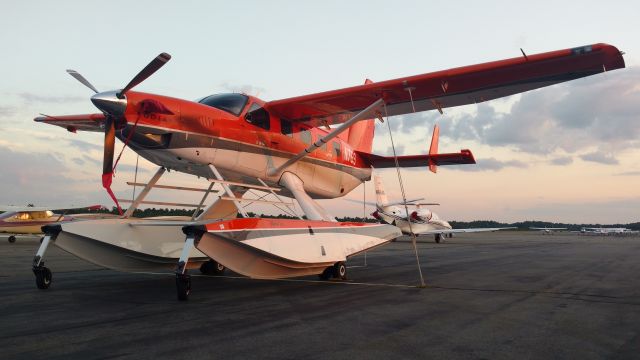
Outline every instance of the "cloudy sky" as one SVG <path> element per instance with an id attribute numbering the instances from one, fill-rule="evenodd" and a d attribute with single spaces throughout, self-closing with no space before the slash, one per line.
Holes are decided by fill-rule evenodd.
<path id="1" fill-rule="evenodd" d="M 479 164 L 460 167 L 441 167 L 435 176 L 424 169 L 402 171 L 409 197 L 424 197 L 442 204 L 435 212 L 450 220 L 491 219 L 501 221 L 538 220 L 585 223 L 622 223 L 640 221 L 640 82 L 639 6 L 636 1 L 581 1 L 579 7 L 554 1 L 519 2 L 505 1 L 466 2 L 434 1 L 321 1 L 304 3 L 297 1 L 108 1 L 11 1 L 3 5 L 0 39 L 3 48 L 0 72 L 0 204 L 62 204 L 95 202 L 111 205 L 100 185 L 102 135 L 82 133 L 75 134 L 31 121 L 38 113 L 65 114 L 97 112 L 88 99 L 92 93 L 65 73 L 68 67 L 79 71 L 100 90 L 121 88 L 153 57 L 164 50 L 174 56 L 169 64 L 135 89 L 193 100 L 217 92 L 241 91 L 271 100 L 360 84 L 367 78 L 378 81 L 521 55 L 519 47 L 529 54 L 602 42 L 611 43 L 626 52 L 627 68 L 486 103 L 446 110 L 444 116 L 433 112 L 390 118 L 398 149 L 404 154 L 426 153 L 433 124 L 441 125 L 441 152 L 453 152 L 466 147 L 474 153 Z M 127 149 L 118 168 L 114 187 L 119 196 L 131 197 L 131 190 L 123 182 L 133 180 L 136 156 Z M 362 215 L 363 207 L 340 199 L 322 202 L 335 215 Z M 377 127 L 374 148 L 379 154 L 391 151 L 387 124 Z M 382 171 L 388 193 L 400 196 L 394 169 Z M 164 182 L 205 186 L 200 180 L 174 174 Z M 153 165 L 141 159 L 138 175 L 143 181 L 153 174 Z M 363 199 L 362 186 L 347 196 L 354 199 Z M 373 185 L 366 184 L 366 197 L 373 200 Z M 155 200 L 168 199 L 174 195 L 157 192 Z"/>

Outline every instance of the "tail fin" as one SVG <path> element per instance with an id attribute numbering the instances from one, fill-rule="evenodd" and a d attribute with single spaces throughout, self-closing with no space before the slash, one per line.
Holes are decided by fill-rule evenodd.
<path id="1" fill-rule="evenodd" d="M 429 151 L 429 155 L 437 155 L 438 151 L 439 133 L 439 126 L 436 124 L 433 131 L 432 139 Z M 437 166 L 434 160 L 430 157 L 428 161 L 429 169 L 431 172 L 436 173 L 437 171 Z"/>
<path id="2" fill-rule="evenodd" d="M 384 189 L 381 176 L 377 175 L 374 175 L 374 183 L 376 195 L 376 203 L 379 208 L 388 204 L 388 199 Z"/>
<path id="3" fill-rule="evenodd" d="M 352 149 L 363 152 L 371 153 L 372 147 L 375 127 L 375 119 L 370 119 L 368 120 L 363 120 L 358 122 L 349 128 L 348 135 L 348 142 Z M 370 80 L 366 78 L 365 84 L 369 84 L 374 83 Z"/>

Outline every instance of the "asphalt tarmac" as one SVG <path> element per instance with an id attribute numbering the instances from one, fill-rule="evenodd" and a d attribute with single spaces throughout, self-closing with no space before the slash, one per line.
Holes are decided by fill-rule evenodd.
<path id="1" fill-rule="evenodd" d="M 127 274 L 99 268 L 51 246 L 45 257 L 46 266 L 53 270 L 53 284 L 48 290 L 37 290 L 30 264 L 39 243 L 37 238 L 8 243 L 5 236 L 0 236 L 0 359 L 126 359 L 163 358 L 236 359 L 427 359 L 640 359 L 640 237 L 545 235 L 528 232 L 493 233 L 465 234 L 436 245 L 430 237 L 417 245 L 427 288 L 416 288 L 419 278 L 411 243 L 404 239 L 367 253 L 366 266 L 362 255 L 349 260 L 348 282 L 320 282 L 314 277 L 285 281 L 254 280 L 238 277 L 194 277 L 189 302 L 176 300 L 174 277 L 170 274 Z"/>

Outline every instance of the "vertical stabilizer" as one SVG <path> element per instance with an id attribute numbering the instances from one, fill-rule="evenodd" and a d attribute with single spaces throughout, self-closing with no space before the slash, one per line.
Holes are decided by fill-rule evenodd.
<path id="1" fill-rule="evenodd" d="M 369 119 L 360 121 L 351 126 L 348 131 L 348 142 L 352 149 L 363 152 L 371 153 L 375 127 L 375 119 Z M 374 83 L 370 80 L 366 78 L 365 84 L 369 84 Z"/>
<path id="2" fill-rule="evenodd" d="M 429 151 L 429 155 L 435 155 L 438 153 L 439 131 L 439 126 L 436 124 L 434 127 L 431 143 Z M 437 171 L 437 166 L 434 161 L 430 158 L 428 161 L 429 169 L 431 172 L 436 173 Z"/>
<path id="3" fill-rule="evenodd" d="M 380 207 L 386 206 L 389 202 L 383 186 L 382 179 L 378 174 L 374 174 L 374 181 L 376 196 L 376 204 L 379 208 Z"/>

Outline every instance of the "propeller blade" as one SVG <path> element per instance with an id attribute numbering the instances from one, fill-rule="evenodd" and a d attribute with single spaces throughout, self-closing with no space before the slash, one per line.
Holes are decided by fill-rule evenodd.
<path id="1" fill-rule="evenodd" d="M 68 69 L 67 72 L 69 74 L 81 83 L 92 90 L 96 93 L 98 93 L 98 90 L 87 80 L 81 74 L 74 70 Z"/>
<path id="2" fill-rule="evenodd" d="M 103 176 L 107 174 L 112 175 L 113 171 L 113 161 L 115 149 L 115 124 L 114 120 L 111 116 L 107 116 L 105 120 L 105 132 L 104 145 L 103 168 Z M 103 178 L 103 186 L 104 184 L 104 180 Z M 110 186 L 110 180 L 109 183 Z"/>
<path id="3" fill-rule="evenodd" d="M 105 120 L 105 134 L 104 147 L 103 168 L 102 183 L 109 195 L 116 204 L 119 214 L 123 214 L 122 210 L 111 188 L 113 177 L 113 161 L 115 149 L 115 121 L 111 116 L 107 116 Z"/>
<path id="4" fill-rule="evenodd" d="M 139 84 L 145 80 L 153 74 L 168 62 L 172 57 L 168 54 L 163 52 L 156 57 L 129 82 L 118 95 L 121 96 L 123 95 L 131 89 Z"/>

